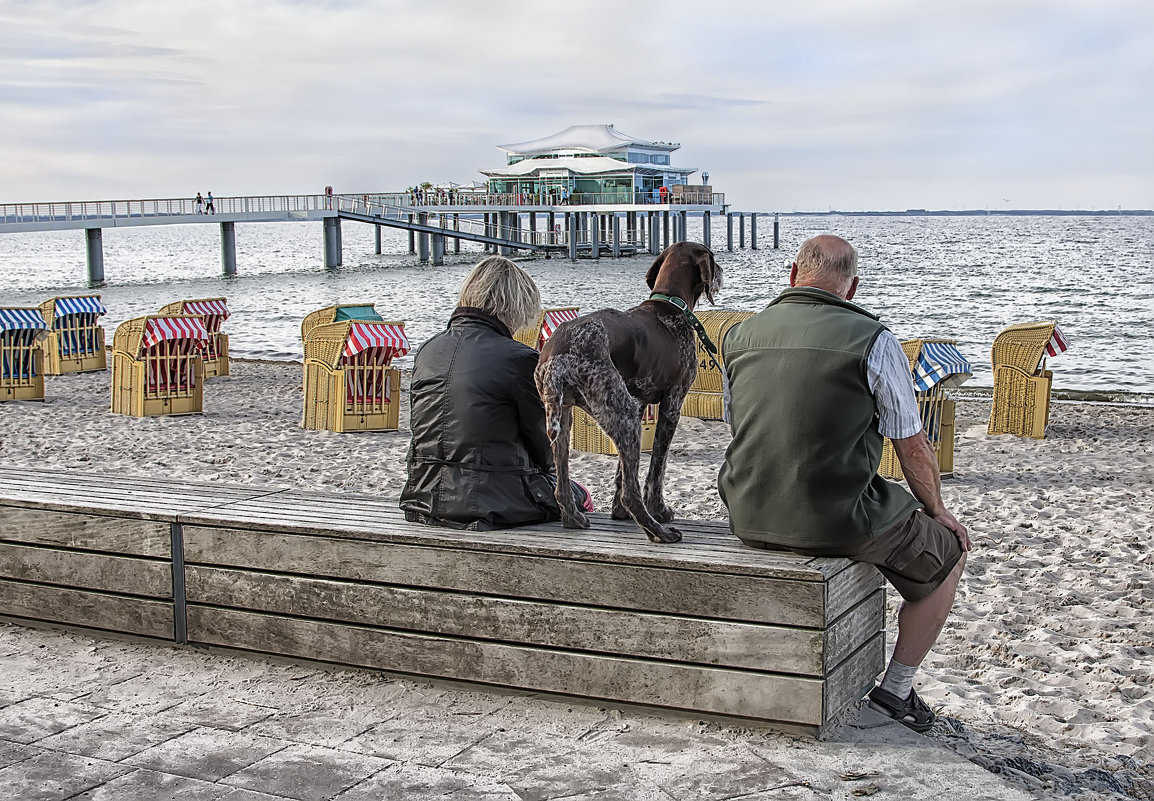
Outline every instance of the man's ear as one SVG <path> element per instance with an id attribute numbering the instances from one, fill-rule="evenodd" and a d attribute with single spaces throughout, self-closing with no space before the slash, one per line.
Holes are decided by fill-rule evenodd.
<path id="1" fill-rule="evenodd" d="M 854 296 L 858 287 L 859 280 L 858 276 L 854 276 L 851 283 L 850 287 L 846 295 L 845 300 L 851 300 Z"/>
<path id="2" fill-rule="evenodd" d="M 798 268 L 795 261 L 791 266 L 789 278 L 789 283 L 791 287 L 797 287 L 796 280 L 797 280 Z"/>

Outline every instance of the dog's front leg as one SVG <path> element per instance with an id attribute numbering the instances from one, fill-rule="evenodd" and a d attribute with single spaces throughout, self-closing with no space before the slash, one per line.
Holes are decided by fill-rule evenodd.
<path id="1" fill-rule="evenodd" d="M 667 523 L 674 518 L 674 511 L 664 502 L 663 489 L 668 449 L 680 418 L 681 401 L 667 395 L 660 403 L 649 467 L 644 489 L 644 500 L 646 507 L 658 522 Z"/>

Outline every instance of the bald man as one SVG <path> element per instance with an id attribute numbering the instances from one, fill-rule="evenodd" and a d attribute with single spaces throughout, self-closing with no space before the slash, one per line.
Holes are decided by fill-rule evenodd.
<path id="1" fill-rule="evenodd" d="M 811 556 L 839 556 L 874 564 L 903 597 L 895 649 L 881 683 L 869 693 L 869 706 L 918 732 L 929 731 L 937 718 L 912 687 L 915 674 L 941 631 L 952 605 L 970 546 L 968 531 L 943 505 L 936 459 L 923 427 L 906 358 L 896 337 L 873 315 L 851 302 L 858 287 L 856 250 L 844 239 L 824 234 L 804 242 L 791 268 L 790 286 L 763 311 L 729 329 L 722 346 L 730 397 L 728 411 L 734 434 L 718 479 L 720 494 L 728 509 L 731 529 L 749 547 L 783 549 Z M 884 437 L 890 437 L 912 494 L 877 475 Z"/>

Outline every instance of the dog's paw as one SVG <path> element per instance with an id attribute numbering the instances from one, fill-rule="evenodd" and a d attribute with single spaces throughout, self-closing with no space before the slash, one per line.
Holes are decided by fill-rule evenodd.
<path id="1" fill-rule="evenodd" d="M 611 512 L 611 518 L 615 520 L 626 520 L 631 518 L 631 516 L 627 509 L 621 503 L 615 503 Z"/>
<path id="2" fill-rule="evenodd" d="M 660 507 L 656 508 L 649 507 L 649 510 L 654 519 L 660 523 L 667 523 L 673 520 L 675 515 L 673 510 L 667 505 L 663 503 Z"/>
<path id="3" fill-rule="evenodd" d="M 648 537 L 651 542 L 660 543 L 675 543 L 682 540 L 682 534 L 677 528 L 670 526 L 659 526 L 651 531 L 646 531 Z"/>
<path id="4" fill-rule="evenodd" d="M 562 522 L 564 528 L 578 529 L 588 529 L 590 525 L 587 515 L 581 510 L 577 509 L 574 514 L 570 515 L 562 514 Z"/>

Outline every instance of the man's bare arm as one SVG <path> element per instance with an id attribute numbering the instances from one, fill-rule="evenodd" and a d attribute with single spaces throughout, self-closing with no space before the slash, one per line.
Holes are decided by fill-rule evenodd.
<path id="1" fill-rule="evenodd" d="M 924 431 L 909 437 L 891 440 L 907 482 L 915 498 L 924 505 L 926 513 L 955 533 L 965 551 L 970 550 L 970 541 L 967 529 L 946 509 L 941 497 L 939 471 L 936 457 Z"/>

